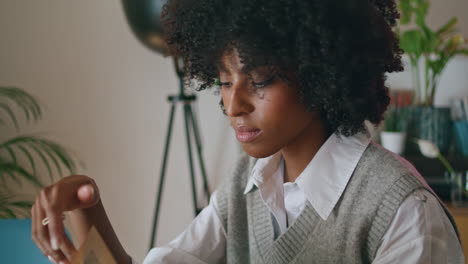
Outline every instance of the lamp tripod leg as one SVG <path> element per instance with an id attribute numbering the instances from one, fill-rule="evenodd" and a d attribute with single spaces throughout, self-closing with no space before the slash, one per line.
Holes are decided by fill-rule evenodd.
<path id="1" fill-rule="evenodd" d="M 202 175 L 203 186 L 205 194 L 207 198 L 208 203 L 210 199 L 210 195 L 209 186 L 206 174 L 202 153 L 202 147 L 201 140 L 196 120 L 194 113 L 191 107 L 189 107 L 188 110 L 189 113 L 195 139 L 198 157 L 199 158 L 199 162 Z"/>
<path id="2" fill-rule="evenodd" d="M 197 197 L 196 184 L 193 165 L 192 150 L 191 144 L 190 125 L 190 109 L 191 105 L 186 103 L 185 105 L 184 103 L 184 114 L 185 128 L 187 145 L 188 153 L 189 166 L 191 179 L 192 194 L 194 209 L 194 214 L 195 216 L 199 213 L 200 209 L 198 208 Z"/>
<path id="3" fill-rule="evenodd" d="M 152 230 L 151 234 L 150 249 L 154 247 L 155 243 L 157 225 L 159 216 L 159 213 L 162 195 L 166 168 L 168 155 L 173 124 L 176 102 L 172 102 L 169 119 L 168 128 L 166 136 L 166 141 L 161 169 L 157 197 L 154 216 L 153 221 Z"/>

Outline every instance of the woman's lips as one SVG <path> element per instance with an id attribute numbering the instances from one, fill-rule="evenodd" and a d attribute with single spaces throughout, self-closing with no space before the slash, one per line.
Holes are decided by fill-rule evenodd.
<path id="1" fill-rule="evenodd" d="M 254 141 L 261 133 L 261 131 L 260 129 L 243 126 L 240 126 L 235 128 L 236 134 L 237 139 L 241 142 L 245 143 Z"/>

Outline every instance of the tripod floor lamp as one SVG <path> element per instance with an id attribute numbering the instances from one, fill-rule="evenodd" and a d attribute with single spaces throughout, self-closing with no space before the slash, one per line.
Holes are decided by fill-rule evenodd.
<path id="1" fill-rule="evenodd" d="M 202 177 L 203 192 L 205 193 L 207 200 L 209 200 L 210 194 L 208 182 L 202 154 L 202 148 L 198 126 L 193 111 L 192 106 L 196 101 L 196 96 L 185 92 L 183 65 L 178 58 L 174 58 L 175 71 L 179 80 L 179 93 L 174 95 L 169 95 L 167 98 L 171 106 L 169 115 L 169 119 L 161 168 L 152 227 L 151 238 L 149 248 L 154 247 L 164 184 L 167 163 L 173 127 L 175 113 L 177 105 L 182 105 L 185 127 L 185 133 L 191 184 L 194 213 L 195 216 L 202 210 L 197 202 L 197 188 L 194 169 L 192 142 L 192 138 L 194 141 Z M 161 13 L 166 0 L 122 0 L 127 20 L 132 30 L 137 37 L 145 46 L 158 53 L 167 54 L 166 46 L 162 36 Z"/>

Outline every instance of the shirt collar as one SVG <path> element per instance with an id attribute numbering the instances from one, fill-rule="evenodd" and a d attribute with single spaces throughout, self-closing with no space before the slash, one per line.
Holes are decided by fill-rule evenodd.
<path id="1" fill-rule="evenodd" d="M 344 191 L 359 160 L 370 142 L 370 137 L 368 133 L 360 133 L 349 137 L 339 136 L 332 134 L 322 146 L 304 170 L 295 181 L 313 207 L 322 219 L 326 220 L 335 206 Z M 279 152 L 265 158 L 258 159 L 252 171 L 243 194 L 250 192 L 254 187 L 258 187 L 259 183 L 269 180 L 279 167 L 282 157 Z"/>
<path id="2" fill-rule="evenodd" d="M 269 180 L 279 167 L 282 159 L 281 153 L 279 152 L 265 158 L 261 158 L 257 160 L 251 172 L 245 189 L 243 194 L 246 194 L 251 191 L 254 187 L 258 187 L 258 185 Z"/>

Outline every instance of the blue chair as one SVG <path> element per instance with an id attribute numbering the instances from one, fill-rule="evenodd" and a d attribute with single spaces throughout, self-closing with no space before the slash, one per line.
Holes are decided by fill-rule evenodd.
<path id="1" fill-rule="evenodd" d="M 44 257 L 31 238 L 31 219 L 0 219 L 0 262 L 3 264 L 51 264 L 47 257 Z"/>

